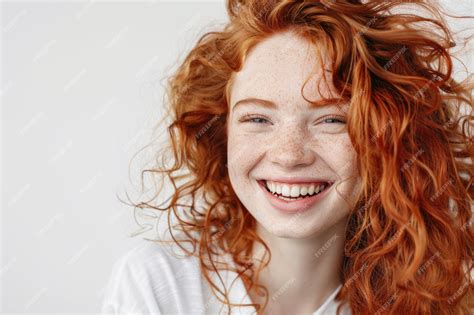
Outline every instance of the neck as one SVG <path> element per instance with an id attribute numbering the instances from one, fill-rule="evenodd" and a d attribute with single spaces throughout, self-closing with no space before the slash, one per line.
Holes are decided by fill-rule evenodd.
<path id="1" fill-rule="evenodd" d="M 320 233 L 304 239 L 283 238 L 271 234 L 261 226 L 257 224 L 257 232 L 271 250 L 271 259 L 269 265 L 260 272 L 259 283 L 265 286 L 269 291 L 269 297 L 267 307 L 269 314 L 304 313 L 309 314 L 320 307 L 331 293 L 335 290 L 340 283 L 340 272 L 343 256 L 346 222 L 342 221 Z M 255 242 L 253 250 L 253 258 L 263 259 L 264 247 L 260 244 Z M 263 298 L 251 292 L 250 296 L 254 302 L 263 303 Z"/>

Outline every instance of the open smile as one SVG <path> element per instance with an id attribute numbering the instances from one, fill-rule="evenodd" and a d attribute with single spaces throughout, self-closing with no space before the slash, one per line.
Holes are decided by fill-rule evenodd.
<path id="1" fill-rule="evenodd" d="M 310 183 L 301 185 L 289 185 L 263 180 L 257 180 L 258 183 L 270 204 L 279 210 L 286 212 L 294 212 L 307 210 L 324 197 L 333 185 L 334 184 L 331 182 Z"/>

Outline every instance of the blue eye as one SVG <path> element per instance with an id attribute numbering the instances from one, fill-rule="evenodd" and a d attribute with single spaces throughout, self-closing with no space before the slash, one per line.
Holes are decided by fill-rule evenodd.
<path id="1" fill-rule="evenodd" d="M 329 117 L 331 118 L 327 118 L 322 121 L 326 122 L 329 121 L 339 123 L 345 123 L 345 121 L 338 119 L 334 117 Z"/>
<path id="2" fill-rule="evenodd" d="M 263 121 L 264 121 L 268 122 L 269 121 L 265 118 L 259 116 L 255 116 L 247 115 L 245 117 L 244 115 L 240 121 L 243 122 L 251 122 L 259 124 Z"/>

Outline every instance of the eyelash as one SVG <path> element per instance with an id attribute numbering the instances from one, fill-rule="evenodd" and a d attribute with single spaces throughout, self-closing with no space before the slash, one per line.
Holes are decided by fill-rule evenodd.
<path id="1" fill-rule="evenodd" d="M 254 122 L 251 120 L 256 119 L 263 119 L 269 121 L 265 118 L 260 116 L 251 115 L 247 114 L 242 117 L 240 121 L 243 122 Z"/>
<path id="2" fill-rule="evenodd" d="M 326 118 L 322 121 L 324 121 L 328 119 L 333 119 L 340 123 L 345 123 L 347 122 L 343 119 L 341 119 L 337 118 L 341 116 L 330 116 Z"/>
<path id="3" fill-rule="evenodd" d="M 254 122 L 253 119 L 259 119 L 268 120 L 264 117 L 256 115 L 244 115 L 241 119 L 240 121 L 243 122 Z M 337 117 L 341 117 L 340 116 L 336 116 L 332 115 L 333 116 L 329 116 L 322 120 L 323 121 L 325 121 L 331 119 L 335 120 L 339 123 L 345 123 L 345 120 L 342 120 Z"/>

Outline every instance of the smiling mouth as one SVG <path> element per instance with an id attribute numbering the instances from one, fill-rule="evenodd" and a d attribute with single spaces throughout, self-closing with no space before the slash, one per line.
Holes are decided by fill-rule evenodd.
<path id="1" fill-rule="evenodd" d="M 316 186 L 315 190 L 310 189 L 309 191 L 301 192 L 297 195 L 299 196 L 291 197 L 287 191 L 284 196 L 283 191 L 280 193 L 273 191 L 273 192 L 269 189 L 265 180 L 258 180 L 258 183 L 271 194 L 276 197 L 283 200 L 290 201 L 294 201 L 308 198 L 313 197 L 322 193 L 332 186 L 333 183 L 327 182 L 322 183 L 318 185 L 311 184 L 314 186 Z M 306 186 L 310 186 L 312 185 L 308 185 Z M 287 185 L 290 186 L 292 185 Z"/>

